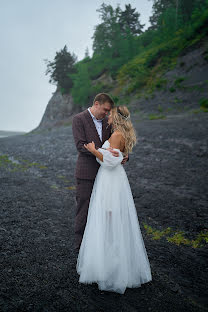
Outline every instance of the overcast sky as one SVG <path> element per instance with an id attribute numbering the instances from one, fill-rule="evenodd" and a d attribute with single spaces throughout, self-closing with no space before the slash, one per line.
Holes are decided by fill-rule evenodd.
<path id="1" fill-rule="evenodd" d="M 66 45 L 70 53 L 75 53 L 79 60 L 83 59 L 87 46 L 92 57 L 92 38 L 94 31 L 94 27 L 100 23 L 99 12 L 95 12 L 103 3 L 110 4 L 115 8 L 119 4 L 122 11 L 125 7 L 125 4 L 129 4 L 141 14 L 140 18 L 142 24 L 145 24 L 145 30 L 149 25 L 149 17 L 152 11 L 152 1 L 145 0 L 129 1 L 77 0 L 0 0 L 0 36 L 1 40 L 0 59 L 0 70 L 1 68 L 0 83 L 1 88 L 0 97 L 0 130 L 25 131 L 30 131 L 38 126 L 45 111 L 47 105 L 56 87 L 48 82 L 49 76 L 45 76 L 46 66 L 44 59 L 53 60 L 57 51 L 59 51 Z"/>

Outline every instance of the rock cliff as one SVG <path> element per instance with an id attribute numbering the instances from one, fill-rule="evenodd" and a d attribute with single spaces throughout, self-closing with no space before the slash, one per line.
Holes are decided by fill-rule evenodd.
<path id="1" fill-rule="evenodd" d="M 64 123 L 70 122 L 70 116 L 72 116 L 74 109 L 72 96 L 69 94 L 62 94 L 59 89 L 58 86 L 56 90 L 53 94 L 50 100 L 49 101 L 39 125 L 32 131 L 48 128 L 52 128 L 52 127 L 60 125 Z"/>

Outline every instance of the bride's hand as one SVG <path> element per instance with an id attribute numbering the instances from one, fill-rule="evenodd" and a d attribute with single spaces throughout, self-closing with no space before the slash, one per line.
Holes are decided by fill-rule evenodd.
<path id="1" fill-rule="evenodd" d="M 84 147 L 92 153 L 96 150 L 95 145 L 96 144 L 92 141 L 91 143 L 85 144 L 84 143 Z"/>

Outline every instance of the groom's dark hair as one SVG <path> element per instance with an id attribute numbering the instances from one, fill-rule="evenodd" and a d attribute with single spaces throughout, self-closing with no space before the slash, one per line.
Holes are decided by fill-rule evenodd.
<path id="1" fill-rule="evenodd" d="M 111 106 L 112 109 L 114 106 L 114 102 L 112 98 L 111 98 L 109 94 L 105 93 L 100 93 L 96 95 L 93 102 L 94 105 L 95 101 L 99 101 L 100 104 L 105 104 L 103 103 L 108 102 Z"/>

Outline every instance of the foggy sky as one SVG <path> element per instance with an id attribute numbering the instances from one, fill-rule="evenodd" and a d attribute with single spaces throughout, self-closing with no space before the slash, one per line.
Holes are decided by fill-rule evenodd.
<path id="1" fill-rule="evenodd" d="M 123 11 L 125 4 L 129 4 L 141 14 L 140 19 L 142 24 L 145 24 L 145 30 L 149 25 L 149 17 L 152 11 L 152 1 L 144 0 L 126 1 L 80 0 L 76 1 L 72 0 L 0 0 L 0 70 L 1 68 L 0 83 L 1 88 L 0 95 L 0 130 L 25 131 L 29 131 L 37 127 L 43 115 L 49 100 L 57 87 L 49 83 L 49 75 L 45 76 L 46 66 L 44 59 L 53 60 L 57 51 L 59 51 L 66 45 L 70 53 L 75 53 L 79 60 L 83 59 L 87 46 L 92 57 L 92 38 L 94 31 L 94 27 L 101 22 L 99 15 L 96 9 L 100 8 L 102 3 L 110 4 L 115 8 L 118 3 Z"/>

